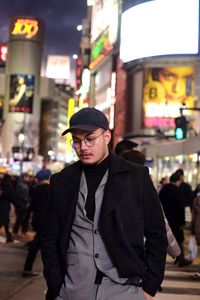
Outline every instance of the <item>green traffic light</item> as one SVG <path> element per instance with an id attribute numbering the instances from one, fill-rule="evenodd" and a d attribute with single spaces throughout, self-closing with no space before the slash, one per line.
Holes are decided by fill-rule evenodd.
<path id="1" fill-rule="evenodd" d="M 175 131 L 176 139 L 181 140 L 184 138 L 184 133 L 182 128 L 176 128 L 176 133 Z"/>

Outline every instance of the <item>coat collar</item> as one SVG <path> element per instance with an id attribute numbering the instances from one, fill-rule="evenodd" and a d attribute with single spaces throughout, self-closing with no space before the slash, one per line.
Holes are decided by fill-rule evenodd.
<path id="1" fill-rule="evenodd" d="M 104 217 L 120 203 L 125 197 L 126 199 L 126 194 L 129 193 L 129 189 L 125 183 L 121 181 L 121 176 L 117 176 L 124 173 L 133 172 L 134 169 L 132 165 L 127 161 L 114 154 L 111 154 L 111 157 L 110 166 L 108 179 L 104 193 L 104 198 L 103 200 L 101 214 L 102 218 Z"/>
<path id="2" fill-rule="evenodd" d="M 110 160 L 109 173 L 113 175 L 119 173 L 127 172 L 128 171 L 132 171 L 133 169 L 129 162 L 126 161 L 120 157 L 111 152 L 110 155 Z M 69 180 L 73 182 L 75 184 L 77 184 L 77 180 L 79 182 L 82 170 L 82 164 L 80 160 L 73 164 L 63 169 L 60 173 L 64 178 Z"/>
<path id="3" fill-rule="evenodd" d="M 125 183 L 122 182 L 118 175 L 124 173 L 133 172 L 134 168 L 129 162 L 121 158 L 113 153 L 110 153 L 110 161 L 108 181 L 107 182 L 104 195 L 104 199 L 102 205 L 102 215 L 104 215 L 111 211 L 115 207 L 117 206 L 120 201 L 124 198 L 126 193 L 128 193 L 128 188 Z M 63 180 L 69 180 L 78 190 L 79 188 L 82 169 L 82 165 L 81 161 L 79 161 L 63 169 L 60 174 L 62 175 Z"/>

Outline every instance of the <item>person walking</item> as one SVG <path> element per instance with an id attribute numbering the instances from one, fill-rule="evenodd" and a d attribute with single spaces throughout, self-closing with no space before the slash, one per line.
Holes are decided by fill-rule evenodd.
<path id="1" fill-rule="evenodd" d="M 183 227 L 185 224 L 184 212 L 184 208 L 182 204 L 182 195 L 180 190 L 179 187 L 182 181 L 181 180 L 181 176 L 177 171 L 170 176 L 170 181 L 169 183 L 164 185 L 160 191 L 159 193 L 159 197 L 166 217 L 170 227 L 175 237 L 175 238 L 179 245 L 181 251 L 180 255 L 176 257 L 175 264 L 177 264 L 181 267 L 192 263 L 192 261 L 188 260 L 184 257 L 184 246 L 183 248 L 184 236 Z"/>
<path id="2" fill-rule="evenodd" d="M 122 156 L 123 152 L 128 150 L 132 150 L 134 148 L 138 146 L 138 144 L 133 141 L 132 141 L 128 139 L 122 139 L 121 141 L 117 143 L 114 150 L 115 154 L 118 154 L 116 155 Z"/>
<path id="3" fill-rule="evenodd" d="M 13 183 L 10 175 L 9 174 L 5 174 L 2 180 L 0 187 L 0 228 L 3 224 L 5 230 L 6 236 L 6 242 L 12 242 L 13 240 L 12 234 L 11 234 L 9 226 L 10 222 L 10 215 L 11 203 L 15 202 L 14 201 L 14 194 Z"/>
<path id="4" fill-rule="evenodd" d="M 25 225 L 25 221 L 28 208 L 30 201 L 29 187 L 26 181 L 26 176 L 25 174 L 21 174 L 17 181 L 15 191 L 15 202 L 14 202 L 16 217 L 15 223 L 13 227 L 13 235 L 17 237 L 19 233 L 19 232 L 21 228 L 21 234 L 26 236 L 27 228 Z"/>
<path id="5" fill-rule="evenodd" d="M 111 139 L 107 117 L 100 111 L 94 108 L 83 108 L 73 115 L 70 120 L 70 126 L 63 134 L 71 133 L 73 146 L 79 158 L 77 162 L 64 168 L 61 172 L 51 176 L 50 185 L 50 196 L 42 226 L 41 240 L 42 244 L 42 258 L 44 266 L 44 274 L 48 288 L 46 300 L 93 300 L 97 299 L 126 300 L 153 299 L 163 279 L 165 266 L 167 241 L 164 219 L 159 199 L 148 172 L 148 168 L 140 165 L 134 165 L 112 153 L 109 149 L 109 143 Z M 152 206 L 155 211 L 152 215 Z"/>
<path id="6" fill-rule="evenodd" d="M 192 188 L 190 184 L 186 182 L 185 183 L 184 177 L 184 173 L 183 169 L 179 168 L 181 169 L 175 170 L 177 171 L 175 172 L 179 174 L 181 179 L 181 183 L 179 187 L 179 188 L 181 192 L 182 200 L 182 204 L 185 211 L 185 207 L 190 207 L 191 211 L 192 210 L 192 206 L 193 202 L 194 194 L 192 191 Z"/>
<path id="7" fill-rule="evenodd" d="M 51 175 L 51 171 L 48 169 L 44 168 L 37 172 L 36 177 L 36 178 L 38 182 L 34 189 L 33 188 L 32 196 L 29 208 L 29 211 L 32 212 L 32 226 L 35 233 L 33 240 L 28 243 L 28 253 L 25 261 L 24 268 L 22 275 L 25 276 L 37 276 L 39 273 L 33 271 L 33 265 L 35 261 L 38 251 L 41 249 L 41 242 L 40 238 L 41 226 L 43 215 L 47 204 L 49 192 L 49 179 Z"/>

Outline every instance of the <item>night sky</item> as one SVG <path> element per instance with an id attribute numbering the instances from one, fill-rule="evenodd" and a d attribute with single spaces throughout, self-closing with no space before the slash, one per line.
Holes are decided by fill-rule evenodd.
<path id="1" fill-rule="evenodd" d="M 0 43 L 7 42 L 8 38 L 8 28 L 9 18 L 20 15 L 25 15 L 42 18 L 45 22 L 46 29 L 45 32 L 45 42 L 44 46 L 45 54 L 71 55 L 74 53 L 78 53 L 80 39 L 81 33 L 77 31 L 76 26 L 82 23 L 82 19 L 86 17 L 87 13 L 87 0 L 0 0 Z"/>

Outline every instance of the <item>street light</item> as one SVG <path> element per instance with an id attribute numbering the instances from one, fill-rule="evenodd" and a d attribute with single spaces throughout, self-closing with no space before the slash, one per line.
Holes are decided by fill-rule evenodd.
<path id="1" fill-rule="evenodd" d="M 78 57 L 78 55 L 77 54 L 73 54 L 72 56 L 75 61 Z"/>
<path id="2" fill-rule="evenodd" d="M 79 31 L 82 31 L 83 26 L 80 24 L 77 26 L 77 30 Z"/>
<path id="3" fill-rule="evenodd" d="M 54 151 L 50 149 L 49 151 L 48 149 L 48 154 L 51 158 L 54 154 Z"/>
<path id="4" fill-rule="evenodd" d="M 20 143 L 20 145 L 23 144 L 23 143 L 25 139 L 25 135 L 22 133 L 20 133 L 18 137 L 18 139 Z"/>

